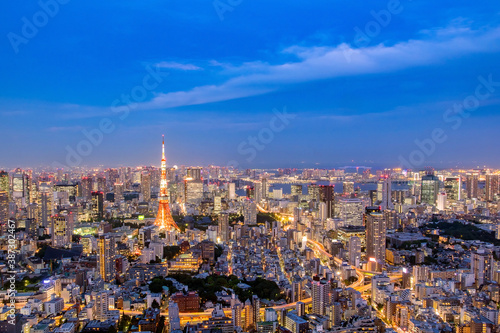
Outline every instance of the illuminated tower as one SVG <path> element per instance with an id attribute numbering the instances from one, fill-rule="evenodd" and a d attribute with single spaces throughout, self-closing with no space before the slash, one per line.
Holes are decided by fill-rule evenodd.
<path id="1" fill-rule="evenodd" d="M 166 172 L 166 162 L 164 146 L 164 136 L 163 135 L 162 146 L 161 174 L 160 189 L 159 204 L 158 213 L 156 218 L 155 223 L 161 229 L 167 229 L 167 231 L 171 231 L 175 230 L 180 231 L 179 227 L 177 225 L 173 219 L 171 213 L 169 205 L 168 194 L 168 188 Z"/>

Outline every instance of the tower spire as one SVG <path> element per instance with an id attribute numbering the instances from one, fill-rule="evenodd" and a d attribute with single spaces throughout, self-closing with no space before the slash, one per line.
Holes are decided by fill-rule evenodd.
<path id="1" fill-rule="evenodd" d="M 155 223 L 161 229 L 166 229 L 169 231 L 173 231 L 175 230 L 180 231 L 180 229 L 175 222 L 172 217 L 169 205 L 168 194 L 168 186 L 166 174 L 166 163 L 164 143 L 164 135 L 162 135 L 162 150 L 161 171 L 160 192 L 158 213 L 156 218 Z"/>

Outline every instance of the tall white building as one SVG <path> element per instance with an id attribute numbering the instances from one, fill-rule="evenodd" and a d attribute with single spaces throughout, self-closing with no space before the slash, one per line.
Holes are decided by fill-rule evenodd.
<path id="1" fill-rule="evenodd" d="M 441 192 L 438 194 L 437 201 L 437 209 L 441 211 L 445 210 L 447 206 L 447 195 L 445 192 Z"/>
<path id="2" fill-rule="evenodd" d="M 359 268 L 360 263 L 361 259 L 361 241 L 359 237 L 354 236 L 349 238 L 349 264 L 357 268 Z"/>
<path id="3" fill-rule="evenodd" d="M 170 331 L 179 330 L 181 329 L 180 323 L 179 308 L 177 303 L 173 301 L 170 301 L 168 310 L 170 323 Z"/>
<path id="4" fill-rule="evenodd" d="M 344 199 L 340 199 L 339 204 L 339 216 L 343 221 L 344 226 L 350 225 L 357 226 L 362 226 L 363 222 L 364 204 L 362 200 L 354 198 L 352 199 L 346 198 Z"/>
<path id="5" fill-rule="evenodd" d="M 257 224 L 257 209 L 256 205 L 253 201 L 249 200 L 245 200 L 243 204 L 243 209 L 244 223 L 248 225 L 253 225 Z"/>
<path id="6" fill-rule="evenodd" d="M 314 276 L 312 283 L 312 314 L 326 315 L 326 307 L 330 302 L 330 296 L 329 298 L 330 290 L 330 285 L 327 280 L 321 279 L 317 276 Z"/>
<path id="7" fill-rule="evenodd" d="M 229 200 L 235 200 L 236 198 L 235 187 L 235 183 L 231 183 L 233 182 L 227 184 L 227 186 L 228 196 Z"/>

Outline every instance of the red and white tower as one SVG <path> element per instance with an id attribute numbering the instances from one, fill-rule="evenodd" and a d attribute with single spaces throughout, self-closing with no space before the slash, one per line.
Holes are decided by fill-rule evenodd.
<path id="1" fill-rule="evenodd" d="M 157 216 L 155 221 L 155 225 L 162 229 L 166 229 L 166 231 L 173 231 L 175 230 L 180 231 L 180 229 L 175 222 L 172 217 L 169 205 L 168 194 L 168 186 L 166 172 L 166 162 L 164 144 L 164 136 L 162 136 L 162 149 L 161 172 L 160 192 L 159 201 L 159 206 Z"/>

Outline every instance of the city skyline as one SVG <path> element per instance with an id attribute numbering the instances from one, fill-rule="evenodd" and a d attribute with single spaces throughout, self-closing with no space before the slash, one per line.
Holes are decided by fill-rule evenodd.
<path id="1" fill-rule="evenodd" d="M 322 2 L 311 4 L 296 4 L 284 10 L 281 2 L 251 4 L 244 2 L 230 7 L 216 7 L 211 3 L 196 1 L 191 5 L 174 2 L 164 6 L 154 2 L 146 4 L 109 4 L 96 14 L 92 27 L 78 18 L 95 10 L 92 3 L 61 2 L 56 11 L 35 4 L 7 5 L 0 31 L 3 35 L 0 68 L 4 78 L 0 84 L 0 129 L 12 142 L 0 148 L 2 167 L 67 164 L 67 155 L 94 130 L 100 129 L 103 121 L 107 130 L 78 165 L 94 166 L 155 165 L 154 143 L 163 131 L 172 144 L 169 154 L 172 165 L 226 165 L 235 160 L 241 167 L 258 168 L 299 167 L 332 167 L 350 164 L 397 168 L 416 150 L 422 150 L 416 143 L 431 139 L 434 129 L 442 129 L 444 137 L 418 167 L 500 167 L 500 158 L 490 153 L 499 137 L 497 130 L 500 74 L 496 61 L 500 47 L 500 20 L 498 4 L 489 3 L 480 8 L 465 1 L 457 2 L 445 1 L 429 13 L 428 4 L 405 1 L 376 2 L 371 5 Z M 43 11 L 53 13 L 30 34 L 26 27 Z M 273 131 L 270 125 L 277 112 L 293 115 Z M 251 138 L 266 130 L 263 141 L 251 153 Z M 259 26 L 266 34 L 256 33 L 252 26 Z M 276 20 L 282 14 L 290 20 Z M 483 144 L 485 136 L 491 144 Z"/>

